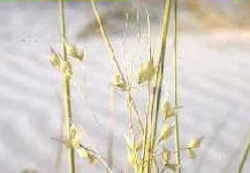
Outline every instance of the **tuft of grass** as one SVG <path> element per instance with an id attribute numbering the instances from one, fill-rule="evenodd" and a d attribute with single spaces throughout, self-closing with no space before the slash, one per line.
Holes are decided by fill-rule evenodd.
<path id="1" fill-rule="evenodd" d="M 163 12 L 158 54 L 152 56 L 151 39 L 151 33 L 150 16 L 149 12 L 145 9 L 148 27 L 147 36 L 149 46 L 149 57 L 144 58 L 140 65 L 134 65 L 129 62 L 125 63 L 131 68 L 137 68 L 136 73 L 128 74 L 128 68 L 123 68 L 103 25 L 102 19 L 96 7 L 95 1 L 91 0 L 91 5 L 99 27 L 100 33 L 110 57 L 116 70 L 113 75 L 112 85 L 115 89 L 123 94 L 127 106 L 129 122 L 128 133 L 126 138 L 128 157 L 128 162 L 135 173 L 158 173 L 170 170 L 181 173 L 181 151 L 186 150 L 192 159 L 196 157 L 195 149 L 199 148 L 203 138 L 194 138 L 186 145 L 180 147 L 179 122 L 179 95 L 178 91 L 179 85 L 178 81 L 177 40 L 177 12 L 178 4 L 177 0 L 164 0 L 164 8 Z M 68 154 L 69 173 L 76 173 L 75 162 L 75 152 L 77 152 L 81 158 L 88 160 L 90 164 L 100 163 L 108 173 L 112 173 L 112 170 L 102 156 L 92 148 L 80 143 L 81 139 L 81 135 L 79 130 L 73 122 L 71 108 L 71 87 L 70 87 L 73 71 L 71 64 L 71 60 L 83 61 L 86 53 L 70 42 L 66 36 L 66 30 L 64 10 L 64 0 L 59 0 L 61 39 L 61 52 L 58 52 L 51 48 L 50 63 L 63 75 L 64 97 L 64 126 L 66 137 L 64 140 L 53 138 L 53 139 L 64 144 L 67 148 Z M 174 10 L 174 45 L 173 49 L 174 53 L 173 60 L 173 69 L 174 79 L 172 84 L 174 85 L 174 104 L 170 100 L 165 98 L 163 89 L 165 74 L 165 68 L 169 68 L 166 63 L 168 56 L 168 52 L 166 51 L 170 26 L 170 16 L 171 10 Z M 136 99 L 136 93 L 141 91 L 146 93 L 145 107 L 143 110 L 139 109 Z M 173 148 L 169 146 L 170 140 L 173 135 L 175 139 L 172 141 L 175 143 Z M 109 158 L 110 163 L 113 158 Z M 175 158 L 171 157 L 174 153 Z"/>
<path id="2" fill-rule="evenodd" d="M 161 172 L 167 169 L 180 173 L 181 171 L 181 151 L 179 135 L 178 108 L 179 108 L 178 81 L 177 45 L 177 1 L 167 0 L 164 1 L 164 8 L 161 31 L 160 46 L 157 57 L 152 55 L 151 44 L 151 39 L 150 16 L 146 9 L 146 14 L 148 26 L 148 34 L 147 34 L 149 46 L 149 57 L 144 60 L 138 68 L 137 73 L 132 75 L 127 74 L 121 67 L 121 63 L 119 62 L 119 58 L 115 55 L 115 51 L 102 23 L 102 19 L 96 7 L 95 1 L 91 0 L 92 9 L 95 15 L 100 31 L 102 40 L 103 39 L 112 61 L 117 71 L 114 73 L 112 83 L 114 87 L 124 94 L 127 104 L 129 123 L 128 135 L 126 138 L 128 154 L 128 161 L 135 173 L 144 173 Z M 163 105 L 161 100 L 164 100 L 164 95 L 162 94 L 163 82 L 165 74 L 165 68 L 167 55 L 166 51 L 168 36 L 168 31 L 170 27 L 170 15 L 171 9 L 174 9 L 174 55 L 173 59 L 174 86 L 175 90 L 174 91 L 175 99 L 173 104 L 167 101 Z M 147 88 L 148 97 L 146 101 L 147 107 L 143 110 L 139 110 L 134 98 L 133 93 L 138 91 L 137 88 L 146 88 Z M 189 154 L 195 155 L 194 149 L 199 148 L 201 142 L 200 138 L 193 138 L 190 143 L 182 147 L 182 150 L 187 150 Z M 173 133 L 175 134 L 175 151 L 166 148 L 166 145 Z M 175 163 L 172 162 L 171 154 L 175 154 Z M 171 120 L 174 116 L 174 121 L 171 126 Z M 130 68 L 134 65 L 127 63 Z M 163 113 L 163 117 L 159 116 Z"/>

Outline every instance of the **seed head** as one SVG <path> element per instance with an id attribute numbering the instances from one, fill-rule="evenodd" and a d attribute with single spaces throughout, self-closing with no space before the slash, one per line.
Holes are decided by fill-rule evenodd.
<path id="1" fill-rule="evenodd" d="M 112 85 L 122 90 L 126 90 L 127 89 L 127 85 L 126 85 L 125 81 L 123 81 L 120 74 L 118 73 L 114 73 L 112 81 Z"/>
<path id="2" fill-rule="evenodd" d="M 161 108 L 161 112 L 163 113 L 165 119 L 167 119 L 175 115 L 175 109 L 172 105 L 172 104 L 167 101 L 166 102 L 162 104 Z"/>
<path id="3" fill-rule="evenodd" d="M 51 55 L 49 56 L 49 60 L 52 66 L 58 68 L 59 67 L 61 63 L 61 59 L 59 54 L 58 54 L 51 48 L 50 47 Z"/>
<path id="4" fill-rule="evenodd" d="M 191 139 L 191 141 L 187 144 L 186 148 L 190 149 L 199 148 L 203 139 L 205 138 L 203 137 L 198 137 L 200 138 L 195 138 Z"/>
<path id="5" fill-rule="evenodd" d="M 161 130 L 159 141 L 160 142 L 167 139 L 167 138 L 173 134 L 173 132 L 174 126 L 169 126 L 168 124 L 164 124 Z"/>
<path id="6" fill-rule="evenodd" d="M 66 49 L 68 56 L 70 56 L 77 59 L 81 61 L 83 60 L 85 55 L 83 50 L 79 50 L 74 44 L 68 43 L 66 40 L 65 45 L 66 45 Z"/>
<path id="7" fill-rule="evenodd" d="M 138 84 L 140 84 L 147 81 L 151 81 L 154 75 L 155 75 L 156 69 L 154 66 L 153 61 L 151 60 L 149 60 L 145 62 L 140 65 L 138 72 Z"/>
<path id="8" fill-rule="evenodd" d="M 77 149 L 77 151 L 80 157 L 88 160 L 89 162 L 89 163 L 93 164 L 96 163 L 97 159 L 95 155 L 89 151 L 82 147 L 81 147 Z"/>

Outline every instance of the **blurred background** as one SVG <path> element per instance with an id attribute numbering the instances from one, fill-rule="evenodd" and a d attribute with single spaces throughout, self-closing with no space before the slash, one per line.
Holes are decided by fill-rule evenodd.
<path id="1" fill-rule="evenodd" d="M 249 85 L 250 77 L 250 62 L 249 58 L 250 42 L 250 22 L 249 18 L 250 2 L 245 0 L 179 0 L 179 52 L 181 95 L 181 102 L 183 106 L 181 113 L 181 141 L 184 145 L 192 136 L 205 136 L 204 144 L 199 150 L 197 160 L 188 160 L 183 153 L 183 169 L 189 173 L 232 173 L 237 171 L 242 151 L 250 134 L 250 89 Z M 59 34 L 58 9 L 56 1 L 6 0 L 0 2 L 0 94 L 0 171 L 7 173 L 31 172 L 42 173 L 67 172 L 65 152 L 61 143 L 51 140 L 51 137 L 62 139 L 63 109 L 61 93 L 62 89 L 61 77 L 59 73 L 51 67 L 48 60 L 49 48 L 59 49 Z M 85 49 L 88 57 L 83 62 L 74 64 L 74 74 L 72 85 L 73 119 L 82 130 L 82 140 L 84 144 L 92 146 L 106 157 L 112 158 L 107 153 L 112 153 L 114 172 L 120 172 L 127 167 L 124 136 L 127 132 L 127 112 L 121 93 L 114 92 L 111 87 L 112 65 L 110 61 L 103 42 L 100 37 L 93 13 L 89 1 L 71 1 L 66 2 L 66 14 L 68 37 L 74 42 Z M 104 20 L 104 24 L 113 43 L 117 54 L 124 62 L 129 57 L 148 57 L 148 45 L 143 36 L 146 32 L 146 27 L 145 9 L 149 12 L 152 25 L 152 47 L 157 48 L 163 4 L 162 0 L 122 0 L 124 1 L 97 2 L 97 6 Z M 89 165 L 87 161 L 77 159 L 77 165 L 79 172 L 100 172 L 105 170 L 100 166 Z M 245 167 L 244 172 L 250 172 L 250 160 Z M 169 47 L 173 46 L 170 41 Z"/>

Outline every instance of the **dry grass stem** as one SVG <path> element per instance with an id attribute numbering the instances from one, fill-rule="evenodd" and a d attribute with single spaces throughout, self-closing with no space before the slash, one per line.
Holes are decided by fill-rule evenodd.
<path id="1" fill-rule="evenodd" d="M 68 76 L 64 75 L 64 84 L 63 82 L 64 88 L 64 103 L 65 121 L 65 130 L 66 138 L 69 139 L 70 133 L 70 128 L 72 121 L 71 103 L 70 84 L 70 79 Z M 64 0 L 59 0 L 60 21 L 61 27 L 61 44 L 63 55 L 63 60 L 66 62 L 68 62 L 66 47 L 65 43 L 66 37 L 65 21 L 64 8 Z M 76 172 L 75 167 L 75 157 L 74 150 L 71 146 L 70 148 L 67 148 L 69 165 L 69 171 L 70 173 L 74 173 Z"/>
<path id="2" fill-rule="evenodd" d="M 96 1 L 92 0 L 91 1 L 92 8 L 96 18 L 100 31 L 102 37 L 105 43 L 106 47 L 109 52 L 111 59 L 118 71 L 122 81 L 124 83 L 127 85 L 128 85 L 128 81 L 127 81 L 124 73 L 121 68 L 120 64 L 114 52 L 114 50 L 111 42 L 105 31 L 104 26 L 103 26 L 101 18 L 95 4 L 95 2 Z M 127 96 L 129 104 L 132 108 L 136 115 L 138 122 L 139 122 L 139 126 L 142 132 L 143 132 L 143 123 L 139 113 L 137 109 L 137 107 L 133 98 L 129 87 L 126 91 L 127 91 Z"/>
<path id="3" fill-rule="evenodd" d="M 151 105 L 151 116 L 155 119 L 153 119 L 151 127 L 152 127 L 152 134 L 150 134 L 150 139 L 149 155 L 147 159 L 148 161 L 147 167 L 148 167 L 147 173 L 151 172 L 152 163 L 152 159 L 156 141 L 156 138 L 158 126 L 158 118 L 160 103 L 163 78 L 164 73 L 165 55 L 166 44 L 169 27 L 169 23 L 171 4 L 171 0 L 165 0 L 164 10 L 162 22 L 160 46 L 158 62 L 158 68 L 156 73 L 156 77 L 155 86 L 153 90 L 153 93 Z"/>
<path id="4" fill-rule="evenodd" d="M 178 0 L 174 0 L 174 59 L 173 63 L 174 79 L 174 98 L 175 108 L 179 107 L 179 103 L 178 82 L 178 59 L 177 61 L 178 56 L 177 52 L 178 48 L 177 36 L 178 32 L 178 12 L 177 14 L 178 6 Z M 180 150 L 180 146 L 179 127 L 179 122 L 178 117 L 179 119 L 178 109 L 176 109 L 175 116 L 175 141 L 176 159 L 176 165 L 179 165 L 176 172 L 181 173 L 181 161 Z"/>
<path id="5" fill-rule="evenodd" d="M 243 169 L 244 166 L 248 156 L 250 152 L 250 137 L 248 137 L 248 142 L 245 149 L 243 153 L 242 159 L 241 159 L 238 171 L 238 173 L 242 173 Z"/>

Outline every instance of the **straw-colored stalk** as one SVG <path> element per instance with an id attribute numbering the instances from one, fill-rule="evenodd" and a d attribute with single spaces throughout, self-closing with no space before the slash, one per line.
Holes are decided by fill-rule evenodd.
<path id="1" fill-rule="evenodd" d="M 99 28 L 103 41 L 104 39 L 105 44 L 110 56 L 111 60 L 116 68 L 121 77 L 121 79 L 124 83 L 128 85 L 129 84 L 127 80 L 126 81 L 126 76 L 122 70 L 122 69 L 118 60 L 118 59 L 115 54 L 114 49 L 110 40 L 105 31 L 104 27 L 102 23 L 102 20 L 96 7 L 95 2 L 96 1 L 92 0 L 91 1 L 92 8 L 96 18 Z M 137 107 L 131 93 L 130 88 L 129 88 L 125 91 L 127 91 L 127 96 L 129 104 L 131 107 L 133 111 L 136 115 L 137 120 L 139 124 L 139 128 L 142 133 L 143 133 L 143 124 L 142 120 L 139 115 L 139 113 L 137 109 Z"/>
<path id="2" fill-rule="evenodd" d="M 178 0 L 175 0 L 174 5 L 174 59 L 173 63 L 174 79 L 174 100 L 175 108 L 178 108 L 179 106 L 179 102 L 178 83 L 178 67 L 177 56 L 178 58 L 177 49 L 178 44 L 177 39 L 178 27 L 177 29 L 178 21 L 178 17 L 177 13 L 178 7 Z M 180 148 L 179 130 L 178 109 L 176 109 L 175 122 L 175 143 L 176 157 L 177 173 L 181 173 L 181 169 Z"/>
<path id="3" fill-rule="evenodd" d="M 64 113 L 65 118 L 64 125 L 66 137 L 67 140 L 69 140 L 70 134 L 70 128 L 72 121 L 71 101 L 70 78 L 65 75 L 64 76 L 63 82 L 64 92 Z M 65 19 L 64 10 L 64 0 L 59 0 L 60 24 L 61 34 L 60 36 L 61 40 L 61 44 L 63 60 L 66 62 L 68 62 L 67 52 L 66 49 L 65 40 L 67 40 L 66 33 Z M 69 164 L 69 173 L 74 173 L 76 172 L 75 165 L 75 158 L 74 149 L 71 147 L 67 147 L 68 160 Z"/>
<path id="4" fill-rule="evenodd" d="M 240 164 L 238 169 L 238 173 L 242 173 L 243 169 L 244 166 L 248 156 L 250 152 L 250 137 L 248 137 L 248 142 L 245 149 L 243 153 L 242 160 L 241 158 Z"/>
<path id="5" fill-rule="evenodd" d="M 146 153 L 148 150 L 150 144 L 150 140 L 147 139 L 150 139 L 149 133 L 149 129 L 153 129 L 150 126 L 152 119 L 149 115 L 150 111 L 151 92 L 151 83 L 149 80 L 148 85 L 148 105 L 149 105 L 147 109 L 147 113 L 145 119 L 145 124 L 143 140 L 143 146 L 142 163 L 143 163 L 141 167 L 141 173 L 143 173 L 145 168 L 144 162 L 145 164 L 146 162 L 146 158 L 148 153 Z M 149 13 L 146 8 L 147 20 L 148 30 L 149 52 L 150 60 L 153 60 L 152 54 L 151 43 L 151 28 L 150 17 Z"/>
<path id="6" fill-rule="evenodd" d="M 165 59 L 166 51 L 165 53 L 166 47 L 167 42 L 166 44 L 168 34 L 169 26 L 170 15 L 171 5 L 171 0 L 165 0 L 164 3 L 164 8 L 162 25 L 161 32 L 160 45 L 158 63 L 158 68 L 156 74 L 156 82 L 153 91 L 153 93 L 151 105 L 151 111 L 150 116 L 153 118 L 151 123 L 152 131 L 150 135 L 150 146 L 148 149 L 148 153 L 147 164 L 147 173 L 150 173 L 152 168 L 153 160 L 152 160 L 156 142 L 157 131 L 158 127 L 158 119 L 160 104 L 162 90 L 162 86 L 164 75 L 164 69 Z"/>

